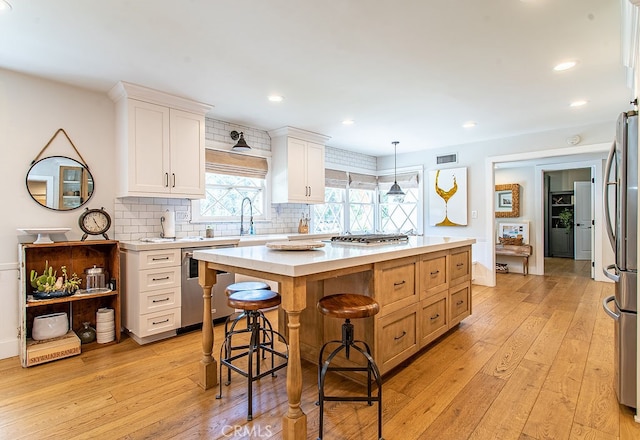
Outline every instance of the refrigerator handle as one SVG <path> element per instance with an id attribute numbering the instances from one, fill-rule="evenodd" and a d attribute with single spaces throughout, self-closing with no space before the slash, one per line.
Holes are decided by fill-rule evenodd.
<path id="1" fill-rule="evenodd" d="M 620 278 L 620 277 L 617 273 L 615 274 L 610 272 L 611 269 L 615 269 L 617 265 L 613 264 L 603 268 L 603 272 L 606 277 L 615 282 L 619 282 Z"/>
<path id="2" fill-rule="evenodd" d="M 606 161 L 604 178 L 605 184 L 603 190 L 603 198 L 605 225 L 609 239 L 614 250 L 616 249 L 615 236 L 611 220 L 609 206 L 609 186 L 612 185 L 617 186 L 617 181 L 609 181 L 612 166 L 614 162 L 614 158 L 616 147 L 616 141 L 614 140 Z"/>
<path id="3" fill-rule="evenodd" d="M 616 299 L 615 298 L 614 296 L 610 296 L 604 299 L 603 300 L 602 305 L 605 312 L 612 318 L 616 321 L 618 321 L 620 317 L 620 314 L 617 314 L 611 310 L 608 306 L 608 303 L 612 302 Z"/>

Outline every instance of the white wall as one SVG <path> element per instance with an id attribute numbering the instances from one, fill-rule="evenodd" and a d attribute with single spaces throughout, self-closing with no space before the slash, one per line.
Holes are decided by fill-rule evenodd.
<path id="1" fill-rule="evenodd" d="M 494 176 L 487 173 L 486 158 L 529 153 L 534 156 L 541 151 L 565 149 L 569 150 L 566 139 L 578 133 L 582 140 L 578 150 L 584 146 L 612 142 L 615 132 L 615 121 L 618 114 L 613 114 L 610 121 L 570 129 L 556 130 L 522 135 L 514 137 L 492 140 L 431 150 L 425 150 L 409 153 L 398 153 L 398 168 L 413 166 L 423 166 L 427 177 L 429 170 L 441 168 L 467 167 L 468 204 L 467 208 L 469 216 L 467 227 L 436 227 L 428 225 L 428 203 L 425 203 L 425 221 L 424 230 L 426 235 L 439 235 L 458 236 L 475 238 L 477 242 L 473 247 L 473 260 L 477 261 L 475 283 L 485 285 L 493 285 L 494 273 L 493 263 L 494 259 L 492 243 L 496 240 L 488 231 L 493 231 L 494 215 L 488 215 L 488 210 L 492 210 L 493 198 L 488 199 L 486 188 Z M 458 152 L 458 163 L 441 166 L 436 165 L 436 156 Z M 393 169 L 393 155 L 378 158 L 378 170 Z M 557 157 L 551 160 L 557 162 L 580 160 L 575 157 Z M 528 191 L 521 201 L 526 205 L 532 201 Z M 473 210 L 478 212 L 477 218 L 470 217 Z M 430 189 L 425 186 L 425 201 Z M 535 263 L 530 260 L 530 268 L 536 269 Z M 526 186 L 533 188 L 533 182 L 527 182 Z M 534 216 L 528 211 L 528 217 Z M 535 162 L 530 165 L 535 166 Z"/>
<path id="2" fill-rule="evenodd" d="M 63 127 L 88 165 L 95 180 L 95 192 L 87 206 L 94 208 L 103 206 L 109 211 L 113 210 L 114 193 L 111 181 L 114 174 L 114 149 L 115 134 L 113 102 L 106 95 L 0 69 L 0 146 L 2 153 L 0 164 L 0 174 L 7 187 L 2 193 L 2 214 L 0 218 L 0 300 L 3 305 L 0 309 L 0 358 L 18 355 L 17 331 L 18 327 L 18 227 L 70 227 L 67 239 L 78 240 L 82 236 L 77 222 L 82 209 L 57 213 L 35 203 L 26 190 L 26 176 L 32 161 L 59 128 Z M 79 159 L 63 135 L 59 135 L 42 156 L 61 155 Z"/>

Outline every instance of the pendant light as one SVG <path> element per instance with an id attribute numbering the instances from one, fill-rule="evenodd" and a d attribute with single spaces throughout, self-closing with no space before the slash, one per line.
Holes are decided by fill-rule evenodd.
<path id="1" fill-rule="evenodd" d="M 394 183 L 390 189 L 387 193 L 387 196 L 391 196 L 400 197 L 404 196 L 405 194 L 400 187 L 397 182 L 397 147 L 398 141 L 393 141 L 392 143 L 394 146 Z"/>
<path id="2" fill-rule="evenodd" d="M 251 148 L 246 142 L 243 135 L 243 132 L 238 132 L 234 130 L 230 132 L 230 136 L 233 140 L 237 140 L 237 143 L 232 148 L 233 151 L 247 151 L 251 150 Z"/>

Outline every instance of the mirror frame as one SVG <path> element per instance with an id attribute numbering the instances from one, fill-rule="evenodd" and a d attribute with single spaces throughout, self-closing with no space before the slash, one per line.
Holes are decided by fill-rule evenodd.
<path id="1" fill-rule="evenodd" d="M 41 206 L 54 211 L 72 211 L 86 205 L 93 195 L 95 191 L 95 179 L 87 166 L 78 160 L 65 156 L 49 156 L 41 159 L 34 163 L 32 163 L 26 175 L 25 184 L 27 191 L 33 200 Z M 64 159 L 70 161 L 75 162 L 74 166 L 81 167 L 84 172 L 88 173 L 87 177 L 92 183 L 92 190 L 85 199 L 80 202 L 78 206 L 66 208 L 48 206 L 46 203 L 44 204 L 36 198 L 29 188 L 29 177 L 36 166 L 49 159 Z M 60 185 L 59 176 L 52 176 L 40 174 L 35 174 L 36 176 L 45 177 L 52 177 L 54 182 L 58 181 L 58 186 Z M 61 194 L 54 193 L 58 198 Z"/>
<path id="2" fill-rule="evenodd" d="M 520 197 L 519 184 L 503 184 L 499 185 L 495 185 L 495 218 L 514 218 L 520 216 Z M 511 192 L 512 199 L 511 202 L 511 210 L 509 211 L 503 210 L 502 212 L 497 210 L 504 207 L 499 206 L 499 200 L 501 193 Z"/>

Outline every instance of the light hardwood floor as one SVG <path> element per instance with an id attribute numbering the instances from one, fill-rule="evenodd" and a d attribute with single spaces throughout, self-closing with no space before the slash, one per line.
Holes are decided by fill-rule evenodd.
<path id="1" fill-rule="evenodd" d="M 499 274 L 497 288 L 473 286 L 473 314 L 443 338 L 383 381 L 384 435 L 386 439 L 640 439 L 640 425 L 634 423 L 632 410 L 618 405 L 613 389 L 613 321 L 601 311 L 601 299 L 614 291 L 611 284 L 595 282 L 551 264 L 546 276 Z M 131 340 L 25 370 L 16 358 L 0 360 L 0 439 L 59 439 L 176 439 L 281 438 L 281 415 L 286 411 L 285 370 L 277 378 L 265 377 L 255 384 L 254 421 L 246 423 L 246 384 L 241 377 L 234 375 L 232 385 L 224 390 L 223 400 L 215 400 L 216 390 L 202 391 L 196 384 L 196 364 L 200 357 L 201 342 L 198 331 L 141 347 Z M 376 407 L 360 403 L 330 402 L 326 404 L 325 438 L 347 440 L 376 438 Z M 308 416 L 309 440 L 317 436 L 318 410 L 315 404 L 316 367 L 303 363 L 303 409 Z M 332 380 L 329 386 L 354 393 L 359 387 L 345 380 Z M 221 327 L 216 325 L 216 359 L 221 338 Z"/>

